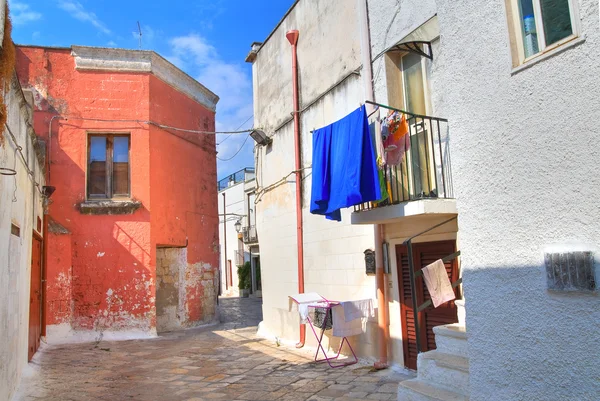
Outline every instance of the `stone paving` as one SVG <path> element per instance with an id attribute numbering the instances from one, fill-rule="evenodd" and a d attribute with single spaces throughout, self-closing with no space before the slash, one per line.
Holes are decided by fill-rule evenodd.
<path id="1" fill-rule="evenodd" d="M 164 334 L 154 339 L 47 346 L 36 355 L 21 386 L 16 400 L 55 400 L 59 401 L 134 400 L 153 401 L 254 400 L 322 401 L 395 400 L 398 382 L 412 377 L 389 370 L 372 372 L 370 366 L 358 364 L 338 369 L 331 369 L 325 364 L 315 364 L 309 351 L 277 346 L 274 342 L 257 338 L 255 326 L 260 318 L 260 300 L 252 299 L 226 298 L 220 300 L 222 324 L 214 326 Z"/>

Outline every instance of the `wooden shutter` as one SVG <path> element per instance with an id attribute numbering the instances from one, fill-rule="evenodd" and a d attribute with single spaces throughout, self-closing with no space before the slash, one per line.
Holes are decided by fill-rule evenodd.
<path id="1" fill-rule="evenodd" d="M 417 369 L 417 358 L 416 335 L 412 304 L 407 247 L 397 245 L 396 250 L 399 284 L 400 291 L 402 334 L 405 366 L 411 369 Z M 458 322 L 456 306 L 452 300 L 436 308 L 430 307 L 418 314 L 419 324 L 423 351 L 436 349 L 435 338 L 432 327 Z M 441 241 L 440 242 L 418 243 L 413 245 L 413 260 L 416 271 L 455 252 L 455 241 Z M 431 298 L 421 276 L 416 278 L 416 283 L 417 304 L 420 305 Z M 456 261 L 444 263 L 451 283 L 458 278 L 458 270 Z M 455 290 L 458 299 L 458 290 Z"/>

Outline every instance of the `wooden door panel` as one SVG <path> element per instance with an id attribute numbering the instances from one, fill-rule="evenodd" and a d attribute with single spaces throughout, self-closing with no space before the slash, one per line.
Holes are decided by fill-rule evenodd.
<path id="1" fill-rule="evenodd" d="M 407 247 L 396 245 L 396 254 L 401 306 L 401 323 L 403 340 L 404 360 L 405 366 L 411 369 L 417 369 L 417 358 L 416 335 L 412 304 Z M 425 352 L 436 348 L 433 327 L 458 322 L 455 303 L 451 301 L 436 308 L 430 307 L 418 313 L 421 346 Z M 421 243 L 413 244 L 413 260 L 416 271 L 455 252 L 455 241 L 442 241 L 441 242 Z M 415 290 L 417 297 L 417 304 L 420 305 L 431 298 L 421 275 L 415 279 Z M 444 263 L 451 283 L 458 278 L 458 270 L 456 261 Z"/>
<path id="2" fill-rule="evenodd" d="M 42 289 L 41 282 L 41 269 L 42 247 L 42 241 L 34 235 L 32 243 L 31 273 L 30 296 L 29 327 L 28 340 L 28 360 L 31 360 L 36 351 L 39 350 L 41 334 L 41 293 Z"/>

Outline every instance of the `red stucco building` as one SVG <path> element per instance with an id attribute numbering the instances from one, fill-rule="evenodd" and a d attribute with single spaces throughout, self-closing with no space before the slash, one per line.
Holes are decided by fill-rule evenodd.
<path id="1" fill-rule="evenodd" d="M 149 51 L 84 47 L 54 48 L 19 46 L 17 50 L 17 71 L 22 87 L 33 94 L 35 130 L 47 143 L 47 184 L 56 188 L 49 206 L 45 260 L 44 322 L 48 341 L 58 341 L 72 335 L 94 338 L 101 332 L 106 336 L 153 335 L 158 331 L 198 325 L 214 320 L 218 285 L 218 225 L 215 136 L 194 131 L 214 131 L 217 96 L 156 53 Z"/>

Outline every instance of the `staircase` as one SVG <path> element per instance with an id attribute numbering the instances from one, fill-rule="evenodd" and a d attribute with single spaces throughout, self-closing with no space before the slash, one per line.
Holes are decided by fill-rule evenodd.
<path id="1" fill-rule="evenodd" d="M 469 401 L 469 367 L 466 325 L 459 323 L 434 327 L 435 338 L 437 349 L 432 351 L 419 354 L 417 362 L 418 370 L 417 378 L 401 382 L 398 391 L 398 401 Z"/>

